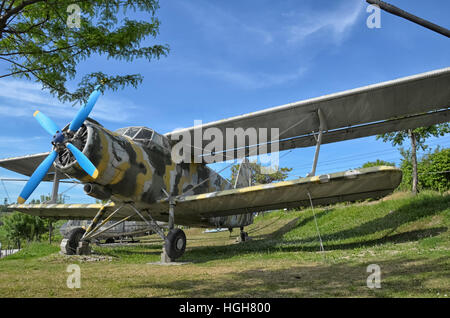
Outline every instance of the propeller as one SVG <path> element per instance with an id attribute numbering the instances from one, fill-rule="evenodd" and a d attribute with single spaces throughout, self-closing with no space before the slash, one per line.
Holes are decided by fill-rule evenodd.
<path id="1" fill-rule="evenodd" d="M 59 152 L 67 148 L 73 155 L 82 169 L 94 179 L 98 178 L 98 171 L 89 159 L 76 147 L 70 142 L 75 134 L 89 115 L 101 93 L 100 90 L 100 86 L 99 84 L 91 94 L 86 104 L 82 107 L 79 110 L 75 117 L 70 124 L 67 132 L 63 132 L 52 120 L 40 111 L 36 111 L 33 116 L 48 133 L 53 136 L 52 142 L 53 148 L 52 152 L 43 161 L 34 172 L 18 197 L 17 201 L 20 205 L 27 200 L 49 171 Z"/>

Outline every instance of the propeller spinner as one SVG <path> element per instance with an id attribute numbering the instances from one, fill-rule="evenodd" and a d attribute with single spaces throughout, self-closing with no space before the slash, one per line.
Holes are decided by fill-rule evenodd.
<path id="1" fill-rule="evenodd" d="M 67 132 L 63 132 L 51 119 L 38 110 L 32 115 L 48 133 L 53 136 L 52 142 L 53 148 L 52 152 L 44 160 L 34 172 L 18 197 L 17 201 L 20 205 L 25 202 L 44 178 L 47 173 L 56 159 L 58 153 L 66 148 L 69 149 L 83 170 L 93 178 L 96 179 L 98 175 L 98 171 L 89 159 L 76 147 L 70 142 L 75 134 L 89 115 L 101 93 L 100 90 L 100 86 L 97 86 L 90 96 L 86 104 L 82 107 L 80 109 L 70 124 Z"/>

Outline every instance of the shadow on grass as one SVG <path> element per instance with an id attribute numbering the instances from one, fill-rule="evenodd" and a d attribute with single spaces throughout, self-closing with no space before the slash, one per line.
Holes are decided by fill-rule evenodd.
<path id="1" fill-rule="evenodd" d="M 449 258 L 432 259 L 424 258 L 399 258 L 390 260 L 377 262 L 381 270 L 381 289 L 371 289 L 367 287 L 367 280 L 371 272 L 367 272 L 368 263 L 352 264 L 314 265 L 298 266 L 285 269 L 268 269 L 264 267 L 247 270 L 228 272 L 215 275 L 213 279 L 196 278 L 182 279 L 178 278 L 164 283 L 156 283 L 150 278 L 144 278 L 142 282 L 136 285 L 127 286 L 127 288 L 138 289 L 153 288 L 160 292 L 159 297 L 173 296 L 178 297 L 334 297 L 368 297 L 372 296 L 385 297 L 406 297 L 417 296 L 436 297 L 438 293 L 443 294 L 448 292 L 449 284 L 448 274 Z"/>
<path id="2" fill-rule="evenodd" d="M 382 217 L 372 220 L 352 228 L 333 233 L 323 234 L 322 238 L 325 250 L 345 250 L 368 247 L 389 243 L 403 243 L 420 240 L 426 237 L 434 237 L 448 230 L 447 226 L 442 226 L 411 230 L 400 233 L 392 234 L 398 227 L 404 224 L 437 214 L 450 207 L 450 196 L 423 196 L 407 202 L 392 213 L 387 214 Z M 282 240 L 283 235 L 292 230 L 303 226 L 313 221 L 314 217 L 310 216 L 299 221 L 299 218 L 292 220 L 277 230 L 271 233 L 254 236 L 252 241 L 239 244 L 209 246 L 187 247 L 186 252 L 179 260 L 197 263 L 202 263 L 217 260 L 223 260 L 237 256 L 254 253 L 287 252 L 318 252 L 320 249 L 317 237 L 311 237 L 295 240 Z M 132 256 L 138 254 L 156 255 L 161 253 L 162 244 L 157 244 L 147 247 L 153 251 L 147 251 L 132 249 L 122 249 L 106 254 L 114 256 Z M 333 211 L 333 208 L 316 213 L 316 218 L 320 219 Z M 382 237 L 374 238 L 364 238 L 364 236 L 388 230 Z M 279 221 L 279 218 L 267 225 L 268 227 Z M 352 242 L 341 243 L 342 240 L 352 240 Z"/>
<path id="3" fill-rule="evenodd" d="M 343 230 L 335 233 L 322 235 L 325 250 L 346 250 L 374 246 L 389 243 L 403 243 L 420 240 L 426 237 L 434 237 L 448 230 L 447 226 L 442 226 L 406 231 L 401 233 L 391 234 L 400 226 L 410 222 L 414 222 L 426 217 L 437 214 L 450 207 L 450 196 L 425 196 L 414 199 L 403 205 L 394 212 L 349 229 Z M 285 241 L 281 239 L 284 234 L 294 229 L 305 225 L 313 220 L 313 215 L 299 222 L 296 218 L 273 233 L 253 237 L 256 239 L 242 244 L 218 246 L 193 247 L 187 250 L 183 260 L 195 262 L 205 262 L 213 260 L 230 258 L 251 253 L 266 252 L 316 252 L 320 250 L 320 245 L 316 236 L 303 239 Z M 372 239 L 363 239 L 364 236 L 386 230 L 389 231 L 380 238 Z M 315 214 L 318 219 L 333 211 L 325 210 Z M 354 242 L 342 243 L 338 242 L 354 238 Z"/>
<path id="4" fill-rule="evenodd" d="M 116 247 L 104 247 L 106 246 L 98 247 L 94 247 L 93 251 L 97 254 L 117 257 L 144 256 L 160 255 L 162 250 L 162 244 L 151 244 L 147 245 L 124 246 Z"/>
<path id="5" fill-rule="evenodd" d="M 285 242 L 274 239 L 264 239 L 257 241 L 252 241 L 241 244 L 221 246 L 205 247 L 194 247 L 186 252 L 186 253 L 179 261 L 189 261 L 195 263 L 201 263 L 216 260 L 223 260 L 237 256 L 246 254 L 262 252 L 266 253 L 277 252 L 320 252 L 320 247 L 319 243 L 305 245 L 302 240 Z M 328 244 L 324 241 L 324 247 L 325 251 L 338 250 L 347 250 L 351 249 L 376 246 L 381 244 L 392 243 L 404 243 L 417 240 L 426 237 L 433 237 L 447 231 L 447 227 L 438 227 L 422 230 L 416 230 L 388 236 L 382 238 L 357 242 L 337 244 Z"/>
<path id="6" fill-rule="evenodd" d="M 388 230 L 386 237 L 395 231 L 399 227 L 404 224 L 411 222 L 418 221 L 419 219 L 438 214 L 444 210 L 450 208 L 450 196 L 425 196 L 416 198 L 393 212 L 385 215 L 384 217 L 378 218 L 362 224 L 353 228 L 343 230 L 338 232 L 322 235 L 322 240 L 324 241 L 339 240 L 364 236 L 378 232 Z M 316 241 L 317 237 L 312 237 L 303 239 L 302 242 L 309 242 Z M 412 235 L 411 240 L 422 237 Z"/>

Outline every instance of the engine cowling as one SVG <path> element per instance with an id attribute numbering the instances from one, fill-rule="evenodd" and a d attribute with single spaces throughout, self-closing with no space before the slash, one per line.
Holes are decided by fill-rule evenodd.
<path id="1" fill-rule="evenodd" d="M 161 197 L 161 184 L 158 189 L 152 187 L 154 174 L 164 175 L 165 164 L 170 164 L 170 158 L 160 155 L 154 156 L 150 149 L 139 143 L 133 141 L 129 138 L 110 131 L 94 121 L 90 120 L 85 122 L 74 137 L 72 143 L 86 155 L 96 167 L 99 173 L 95 180 L 83 170 L 69 151 L 63 151 L 59 153 L 55 163 L 56 168 L 63 173 L 90 185 L 87 194 L 99 199 L 104 200 L 110 197 L 119 201 L 125 201 L 130 200 L 134 201 L 153 202 Z"/>

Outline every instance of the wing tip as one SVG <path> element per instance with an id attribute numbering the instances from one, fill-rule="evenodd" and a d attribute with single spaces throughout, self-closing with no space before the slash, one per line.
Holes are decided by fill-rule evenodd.
<path id="1" fill-rule="evenodd" d="M 40 111 L 36 110 L 33 115 L 35 118 L 37 115 Z"/>
<path id="2" fill-rule="evenodd" d="M 18 205 L 19 204 L 21 204 L 25 203 L 26 200 L 23 198 L 19 196 L 17 200 Z"/>

